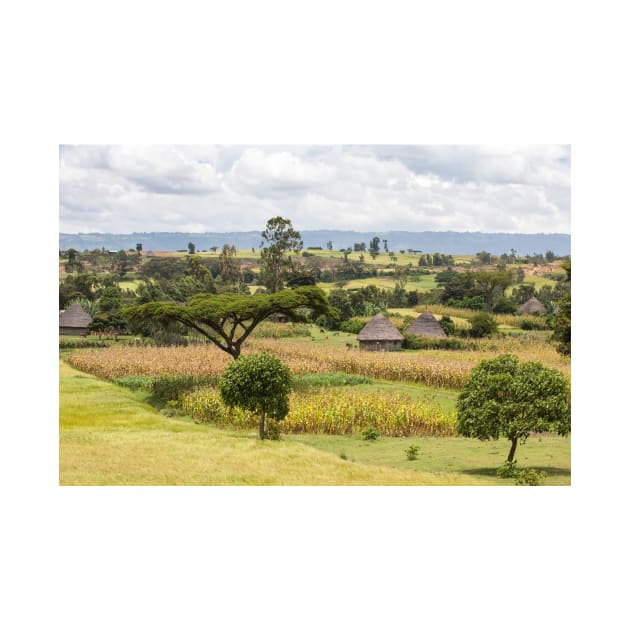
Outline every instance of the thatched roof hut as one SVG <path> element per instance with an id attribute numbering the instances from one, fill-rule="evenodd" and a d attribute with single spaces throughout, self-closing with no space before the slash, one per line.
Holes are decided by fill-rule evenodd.
<path id="1" fill-rule="evenodd" d="M 438 321 L 432 313 L 425 311 L 407 328 L 406 333 L 413 335 L 418 335 L 437 338 L 443 338 L 447 336 Z"/>
<path id="2" fill-rule="evenodd" d="M 91 316 L 82 308 L 80 304 L 75 302 L 68 307 L 60 316 L 59 321 L 59 334 L 64 335 L 78 335 L 87 333 L 89 325 L 92 320 Z"/>
<path id="3" fill-rule="evenodd" d="M 547 311 L 543 304 L 536 298 L 532 297 L 519 307 L 518 312 L 520 314 L 546 314 Z"/>
<path id="4" fill-rule="evenodd" d="M 357 337 L 360 349 L 375 351 L 389 351 L 400 350 L 404 337 L 388 319 L 380 313 L 370 319 L 359 333 Z"/>

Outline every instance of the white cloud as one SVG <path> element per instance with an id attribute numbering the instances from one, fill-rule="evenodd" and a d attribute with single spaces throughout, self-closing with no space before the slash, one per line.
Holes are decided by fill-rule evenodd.
<path id="1" fill-rule="evenodd" d="M 60 148 L 60 232 L 205 231 L 261 230 L 269 217 L 279 214 L 291 218 L 296 229 L 453 230 L 457 231 L 570 232 L 570 147 L 555 145 L 527 146 L 285 146 L 65 146 Z"/>

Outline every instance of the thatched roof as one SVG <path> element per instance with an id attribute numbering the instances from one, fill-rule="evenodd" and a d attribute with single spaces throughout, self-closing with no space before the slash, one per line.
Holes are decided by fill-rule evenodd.
<path id="1" fill-rule="evenodd" d="M 524 314 L 538 313 L 546 315 L 547 311 L 543 304 L 536 298 L 532 297 L 521 306 L 518 310 L 519 313 Z"/>
<path id="2" fill-rule="evenodd" d="M 76 302 L 72 304 L 60 315 L 59 322 L 59 327 L 78 328 L 86 328 L 92 320 L 89 314 L 82 308 L 80 304 Z"/>
<path id="3" fill-rule="evenodd" d="M 370 319 L 356 337 L 360 341 L 402 341 L 404 337 L 388 319 L 380 313 Z"/>
<path id="4" fill-rule="evenodd" d="M 419 335 L 431 337 L 446 337 L 446 334 L 433 314 L 425 310 L 407 329 L 406 334 Z"/>

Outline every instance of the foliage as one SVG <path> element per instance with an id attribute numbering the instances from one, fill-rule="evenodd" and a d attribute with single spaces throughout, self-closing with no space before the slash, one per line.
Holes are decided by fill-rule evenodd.
<path id="1" fill-rule="evenodd" d="M 103 348 L 111 346 L 107 341 L 98 339 L 69 339 L 59 338 L 59 350 L 65 350 L 87 348 Z"/>
<path id="2" fill-rule="evenodd" d="M 265 436 L 264 423 L 267 415 L 276 420 L 282 420 L 289 412 L 288 398 L 291 387 L 291 379 L 289 369 L 282 361 L 273 355 L 266 353 L 262 353 L 239 358 L 229 365 L 222 374 L 219 383 L 219 390 L 221 398 L 226 405 L 238 407 L 248 411 L 260 413 L 260 422 L 259 435 L 262 440 Z"/>
<path id="3" fill-rule="evenodd" d="M 493 310 L 494 313 L 513 314 L 517 313 L 517 305 L 511 300 L 502 296 L 501 298 L 497 299 L 494 305 Z"/>
<path id="4" fill-rule="evenodd" d="M 456 333 L 456 329 L 455 324 L 450 316 L 444 315 L 438 322 L 443 330 L 447 336 L 454 336 Z"/>
<path id="5" fill-rule="evenodd" d="M 152 384 L 154 380 L 154 377 L 143 375 L 134 375 L 130 376 L 117 378 L 112 379 L 112 382 L 118 385 L 134 390 L 142 390 L 151 391 Z"/>
<path id="6" fill-rule="evenodd" d="M 380 433 L 373 427 L 367 427 L 362 433 L 363 439 L 369 441 L 373 441 L 379 438 L 380 437 Z"/>
<path id="7" fill-rule="evenodd" d="M 282 289 L 284 279 L 293 266 L 290 256 L 291 251 L 296 254 L 303 248 L 303 242 L 300 233 L 294 229 L 290 220 L 278 216 L 268 220 L 265 230 L 261 234 L 263 240 L 261 244 L 261 278 L 264 285 L 273 293 Z"/>
<path id="8" fill-rule="evenodd" d="M 497 469 L 497 477 L 502 478 L 514 478 L 518 475 L 518 471 L 516 467 L 517 461 L 513 460 L 514 461 L 506 461 L 501 464 Z"/>
<path id="9" fill-rule="evenodd" d="M 559 353 L 565 355 L 571 356 L 571 297 L 569 293 L 560 303 L 557 314 L 555 319 L 554 328 L 552 339 L 559 342 L 557 348 Z"/>
<path id="10" fill-rule="evenodd" d="M 166 403 L 171 400 L 180 400 L 183 394 L 191 390 L 196 387 L 209 385 L 217 382 L 216 378 L 204 376 L 180 375 L 171 375 L 167 376 L 161 376 L 152 378 L 150 382 L 150 388 L 153 399 L 162 403 Z"/>
<path id="11" fill-rule="evenodd" d="M 558 371 L 543 367 L 541 363 L 532 362 L 520 363 L 515 355 L 503 355 L 481 362 L 473 371 L 457 401 L 457 431 L 466 437 L 474 437 L 484 440 L 506 437 L 512 442 L 507 461 L 512 463 L 518 441 L 524 442 L 531 432 L 554 432 L 566 436 L 570 431 L 570 395 L 568 383 Z"/>
<path id="12" fill-rule="evenodd" d="M 516 485 L 536 486 L 543 485 L 547 475 L 544 471 L 540 471 L 533 469 L 524 469 L 519 471 L 516 477 Z"/>
<path id="13" fill-rule="evenodd" d="M 498 330 L 498 325 L 495 319 L 488 313 L 483 312 L 475 315 L 470 318 L 471 327 L 469 332 L 470 336 L 477 338 L 486 337 L 496 333 Z"/>
<path id="14" fill-rule="evenodd" d="M 419 447 L 415 445 L 410 445 L 405 451 L 408 460 L 411 461 L 416 460 L 419 451 Z"/>
<path id="15" fill-rule="evenodd" d="M 275 339 L 292 338 L 311 337 L 311 330 L 309 326 L 305 324 L 295 323 L 276 323 L 268 321 L 262 321 L 251 334 L 252 338 L 268 338 Z"/>
<path id="16" fill-rule="evenodd" d="M 325 388 L 343 386 L 353 386 L 366 384 L 370 384 L 373 382 L 371 378 L 365 376 L 337 372 L 333 373 L 310 373 L 298 375 L 293 377 L 293 391 L 306 391 Z"/>
<path id="17" fill-rule="evenodd" d="M 256 327 L 271 315 L 277 312 L 282 312 L 293 321 L 303 321 L 307 319 L 300 309 L 307 308 L 318 314 L 335 315 L 336 311 L 330 308 L 323 291 L 317 287 L 308 286 L 295 289 L 288 289 L 272 294 L 243 295 L 228 293 L 219 295 L 201 294 L 194 296 L 186 306 L 164 302 L 152 302 L 139 306 L 124 309 L 120 314 L 134 324 L 150 322 L 163 326 L 176 322 L 201 335 L 234 358 L 240 357 L 242 344 Z"/>

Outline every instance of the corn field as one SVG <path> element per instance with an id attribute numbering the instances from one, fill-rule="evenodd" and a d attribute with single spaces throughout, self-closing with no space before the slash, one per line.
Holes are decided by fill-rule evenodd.
<path id="1" fill-rule="evenodd" d="M 280 422 L 281 431 L 288 433 L 318 433 L 342 435 L 356 434 L 367 428 L 374 428 L 382 435 L 396 437 L 415 435 L 426 436 L 450 436 L 455 434 L 455 416 L 446 413 L 428 401 L 414 401 L 403 395 L 346 391 L 342 395 L 327 390 L 312 394 L 291 394 L 289 405 L 290 410 L 288 416 Z M 245 429 L 257 428 L 259 419 L 257 415 L 224 406 L 217 391 L 213 389 L 199 389 L 183 396 L 182 403 L 183 411 L 200 422 Z"/>
<path id="2" fill-rule="evenodd" d="M 434 387 L 461 389 L 468 379 L 472 370 L 480 361 L 505 353 L 516 354 L 521 361 L 538 361 L 547 367 L 555 368 L 570 379 L 570 359 L 557 353 L 554 347 L 546 342 L 525 337 L 508 337 L 501 339 L 482 339 L 477 341 L 478 350 L 453 351 L 447 350 L 423 350 L 415 352 L 370 352 L 319 345 L 308 341 L 264 339 L 251 339 L 245 347 L 244 353 L 270 351 L 286 363 L 294 374 L 325 372 L 341 372 L 394 381 L 422 383 Z M 157 376 L 168 375 L 218 376 L 231 359 L 228 355 L 212 345 L 180 347 L 141 347 L 119 346 L 95 350 L 81 350 L 68 355 L 68 361 L 75 368 L 108 379 L 137 375 Z"/>

